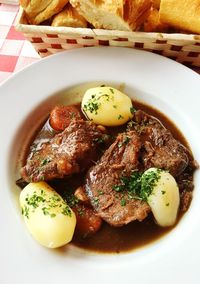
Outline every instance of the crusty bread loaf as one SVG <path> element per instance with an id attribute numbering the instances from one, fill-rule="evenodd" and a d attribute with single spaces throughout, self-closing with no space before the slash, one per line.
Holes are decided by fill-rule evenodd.
<path id="1" fill-rule="evenodd" d="M 70 0 L 70 2 L 74 8 L 76 8 L 79 13 L 90 23 L 96 28 L 100 28 L 116 30 L 122 30 L 126 31 L 137 30 L 140 25 L 144 22 L 149 11 L 151 6 L 151 0 Z"/>
<path id="2" fill-rule="evenodd" d="M 170 25 L 177 28 L 194 33 L 196 33 L 200 34 L 200 0 L 161 0 L 160 11 L 160 19 L 161 21 Z"/>
<path id="3" fill-rule="evenodd" d="M 147 32 L 168 32 L 169 28 L 169 26 L 168 25 L 161 22 L 160 19 L 159 11 L 156 9 L 152 7 L 152 8 L 149 15 L 144 24 L 144 31 Z"/>
<path id="4" fill-rule="evenodd" d="M 155 8 L 159 10 L 160 6 L 160 4 L 161 0 L 152 0 L 153 6 Z"/>
<path id="5" fill-rule="evenodd" d="M 58 27 L 58 26 L 77 27 L 87 28 L 87 22 L 84 17 L 79 14 L 76 10 L 76 9 L 71 6 L 69 2 L 67 5 L 61 12 L 54 16 L 53 20 L 51 25 L 54 26 Z"/>
<path id="6" fill-rule="evenodd" d="M 48 19 L 54 15 L 60 12 L 63 8 L 68 2 L 70 0 L 20 0 L 20 3 L 23 8 L 25 11 L 28 21 L 32 24 L 36 24 L 36 25 Z"/>

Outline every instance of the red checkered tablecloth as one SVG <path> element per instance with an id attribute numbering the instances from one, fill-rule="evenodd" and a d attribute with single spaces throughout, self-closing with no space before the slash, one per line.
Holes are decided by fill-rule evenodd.
<path id="1" fill-rule="evenodd" d="M 26 66 L 40 59 L 40 57 L 37 53 L 33 47 L 30 42 L 26 41 L 22 34 L 18 32 L 16 32 L 14 26 L 17 14 L 19 7 L 16 5 L 12 5 L 0 4 L 0 84 L 4 80 L 8 78 L 14 73 L 20 70 Z M 193 69 L 199 73 L 200 73 L 200 68 Z"/>
<path id="2" fill-rule="evenodd" d="M 22 34 L 15 31 L 14 25 L 16 17 L 19 7 L 16 5 L 12 5 L 0 4 L 0 84 L 4 80 L 8 78 L 11 74 L 16 72 L 20 70 L 33 62 L 38 61 L 40 57 L 32 46 L 31 43 L 25 40 Z"/>

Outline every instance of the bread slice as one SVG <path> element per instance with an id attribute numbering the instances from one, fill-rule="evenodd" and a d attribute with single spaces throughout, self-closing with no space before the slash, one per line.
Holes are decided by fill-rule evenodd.
<path id="1" fill-rule="evenodd" d="M 194 33 L 200 34 L 200 0 L 161 0 L 160 11 L 160 20 L 164 23 L 166 23 L 176 28 L 177 28 Z"/>
<path id="2" fill-rule="evenodd" d="M 152 0 L 153 6 L 155 8 L 159 10 L 160 6 L 160 4 L 161 0 Z"/>
<path id="3" fill-rule="evenodd" d="M 152 8 L 148 17 L 144 24 L 144 31 L 147 32 L 167 32 L 169 31 L 169 27 L 168 25 L 161 22 L 160 19 L 159 11 L 155 8 L 152 7 Z"/>
<path id="4" fill-rule="evenodd" d="M 30 24 L 34 24 L 36 25 L 50 18 L 54 15 L 60 12 L 63 8 L 68 2 L 70 0 L 20 0 L 20 3 L 24 10 L 26 14 L 28 20 Z"/>
<path id="5" fill-rule="evenodd" d="M 73 27 L 77 27 L 86 28 L 87 26 L 87 22 L 84 17 L 79 14 L 76 10 L 77 9 L 73 8 L 69 3 L 67 5 L 61 12 L 54 16 L 53 20 L 51 25 L 56 27 L 61 26 Z"/>
<path id="6" fill-rule="evenodd" d="M 140 25 L 144 22 L 147 16 L 151 6 L 151 0 L 70 0 L 70 2 L 74 8 L 76 8 L 79 13 L 90 23 L 96 28 L 130 31 L 138 29 Z"/>

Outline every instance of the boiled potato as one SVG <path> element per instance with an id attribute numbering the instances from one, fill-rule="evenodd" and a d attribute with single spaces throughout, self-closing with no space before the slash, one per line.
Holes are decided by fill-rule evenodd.
<path id="1" fill-rule="evenodd" d="M 82 100 L 82 110 L 88 119 L 92 120 L 94 123 L 99 124 L 106 126 L 115 126 L 122 125 L 132 118 L 133 114 L 132 115 L 133 109 L 131 99 L 126 95 L 118 90 L 112 87 L 98 87 L 94 88 L 91 88 L 86 91 Z"/>
<path id="2" fill-rule="evenodd" d="M 34 238 L 42 245 L 49 248 L 56 248 L 64 245 L 70 242 L 73 236 L 76 223 L 76 218 L 74 213 L 64 201 L 61 196 L 52 189 L 47 183 L 43 182 L 29 183 L 22 191 L 20 195 L 20 203 L 25 222 L 29 231 Z"/>
<path id="3" fill-rule="evenodd" d="M 165 171 L 154 168 L 151 168 L 146 171 L 143 175 L 148 175 L 152 173 L 156 173 L 158 175 L 158 179 L 153 187 L 151 194 L 149 196 L 147 201 L 151 208 L 155 219 L 159 225 L 164 227 L 167 226 L 171 226 L 175 224 L 179 207 L 180 199 L 179 193 L 179 189 L 175 180 L 173 176 L 169 173 Z"/>

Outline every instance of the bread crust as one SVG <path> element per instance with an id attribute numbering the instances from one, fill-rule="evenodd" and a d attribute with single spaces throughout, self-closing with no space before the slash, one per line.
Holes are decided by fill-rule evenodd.
<path id="1" fill-rule="evenodd" d="M 169 27 L 168 25 L 161 22 L 160 19 L 159 11 L 156 9 L 152 7 L 151 11 L 147 19 L 144 24 L 144 31 L 147 32 L 167 32 L 169 31 Z"/>
<path id="2" fill-rule="evenodd" d="M 121 30 L 128 31 L 137 30 L 139 27 L 145 20 L 150 10 L 152 2 L 151 0 L 70 0 L 70 2 L 74 8 L 76 8 L 79 13 L 90 23 L 96 28 L 99 28 L 115 30 Z"/>
<path id="3" fill-rule="evenodd" d="M 200 0 L 161 0 L 160 11 L 160 20 L 164 23 L 168 24 L 176 28 L 186 31 L 200 34 Z"/>
<path id="4" fill-rule="evenodd" d="M 60 26 L 77 27 L 86 28 L 87 26 L 87 22 L 84 17 L 79 14 L 76 10 L 77 9 L 73 8 L 69 3 L 67 5 L 61 12 L 54 16 L 53 20 L 51 25 L 56 27 Z"/>
<path id="5" fill-rule="evenodd" d="M 153 6 L 155 8 L 159 10 L 160 6 L 161 0 L 152 0 Z"/>
<path id="6" fill-rule="evenodd" d="M 68 2 L 70 0 L 20 0 L 20 3 L 24 10 L 26 14 L 27 18 L 30 23 L 35 25 L 39 24 L 44 21 L 50 18 L 54 15 L 60 12 Z"/>

